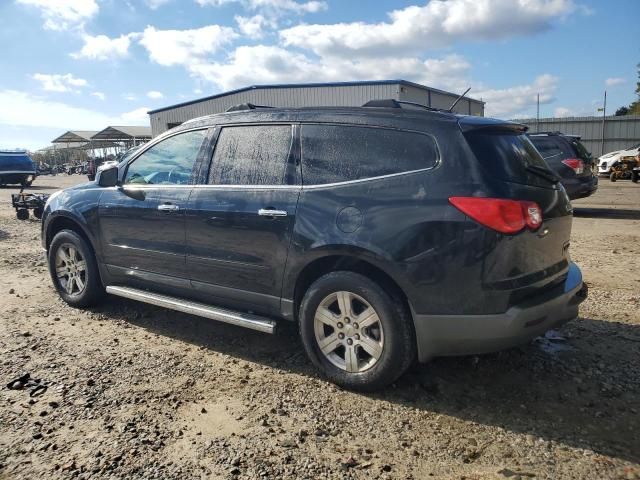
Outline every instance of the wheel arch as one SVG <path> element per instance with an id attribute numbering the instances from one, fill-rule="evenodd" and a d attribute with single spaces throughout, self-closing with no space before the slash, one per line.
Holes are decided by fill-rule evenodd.
<path id="1" fill-rule="evenodd" d="M 49 220 L 46 227 L 45 243 L 45 247 L 48 251 L 52 240 L 56 234 L 62 230 L 70 230 L 74 232 L 84 239 L 87 243 L 95 257 L 97 253 L 92 237 L 80 221 L 70 216 L 62 214 L 59 214 Z"/>
<path id="2" fill-rule="evenodd" d="M 316 258 L 304 266 L 299 272 L 296 277 L 293 296 L 294 318 L 298 322 L 298 312 L 304 295 L 311 285 L 322 276 L 333 271 L 349 271 L 364 275 L 377 283 L 388 292 L 392 297 L 400 300 L 413 320 L 412 309 L 407 294 L 396 280 L 380 266 L 369 260 L 361 257 L 342 253 L 335 253 Z"/>

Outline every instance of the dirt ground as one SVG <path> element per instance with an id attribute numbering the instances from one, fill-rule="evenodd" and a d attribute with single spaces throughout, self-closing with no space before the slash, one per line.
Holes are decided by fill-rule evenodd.
<path id="1" fill-rule="evenodd" d="M 75 310 L 62 303 L 53 290 L 40 248 L 38 220 L 17 221 L 8 201 L 12 188 L 0 188 L 0 478 L 242 478 L 561 479 L 640 479 L 640 185 L 602 180 L 600 190 L 590 199 L 576 201 L 571 251 L 590 288 L 590 296 L 581 308 L 581 317 L 549 337 L 516 349 L 485 356 L 440 359 L 415 367 L 385 392 L 365 395 L 343 391 L 320 378 L 307 360 L 293 327 L 284 328 L 275 337 L 113 297 L 92 311 Z M 48 192 L 85 180 L 80 176 L 39 177 L 30 190 Z M 9 389 L 6 384 L 27 372 L 31 379 L 23 389 Z"/>

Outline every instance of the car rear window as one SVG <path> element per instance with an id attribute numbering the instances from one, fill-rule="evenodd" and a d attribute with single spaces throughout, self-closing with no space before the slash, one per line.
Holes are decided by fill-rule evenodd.
<path id="1" fill-rule="evenodd" d="M 576 139 L 570 139 L 569 142 L 573 147 L 576 153 L 577 158 L 584 160 L 591 161 L 592 159 L 592 155 L 580 141 Z"/>
<path id="2" fill-rule="evenodd" d="M 527 167 L 550 169 L 526 135 L 501 129 L 499 130 L 477 130 L 466 133 L 465 136 L 473 152 L 480 163 L 497 177 L 507 181 L 526 184 L 549 187 L 551 182 L 543 177 L 531 171 Z"/>
<path id="3" fill-rule="evenodd" d="M 357 180 L 419 170 L 434 167 L 438 160 L 438 150 L 433 137 L 420 133 L 380 128 L 339 125 L 303 125 L 301 133 L 302 149 L 302 165 L 303 183 L 308 184 L 326 184 Z"/>
<path id="4" fill-rule="evenodd" d="M 563 160 L 569 158 L 573 158 L 575 154 L 568 143 L 558 137 L 538 136 L 529 136 L 530 140 L 543 157 L 545 161 L 552 165 L 558 164 Z"/>

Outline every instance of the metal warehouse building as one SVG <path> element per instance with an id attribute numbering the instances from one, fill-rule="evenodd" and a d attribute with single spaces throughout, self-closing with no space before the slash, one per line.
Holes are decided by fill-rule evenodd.
<path id="1" fill-rule="evenodd" d="M 152 132 L 155 136 L 190 119 L 210 114 L 223 112 L 235 105 L 246 103 L 279 107 L 344 106 L 360 106 L 373 99 L 392 99 L 418 103 L 437 108 L 448 108 L 462 92 L 453 93 L 402 80 L 385 80 L 353 82 L 300 84 L 264 85 L 251 86 L 155 110 L 149 112 Z M 484 116 L 484 102 L 466 97 L 458 103 L 455 109 L 457 113 L 480 116 Z"/>

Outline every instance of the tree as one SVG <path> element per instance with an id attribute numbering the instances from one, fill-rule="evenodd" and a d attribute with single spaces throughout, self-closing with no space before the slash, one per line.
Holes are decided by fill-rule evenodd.
<path id="1" fill-rule="evenodd" d="M 615 116 L 621 116 L 628 115 L 629 113 L 629 108 L 625 106 L 621 106 L 623 107 L 618 108 L 615 113 Z"/>
<path id="2" fill-rule="evenodd" d="M 637 64 L 638 72 L 638 80 L 636 84 L 635 94 L 639 97 L 637 100 L 629 105 L 628 110 L 628 115 L 640 115 L 640 63 Z"/>

